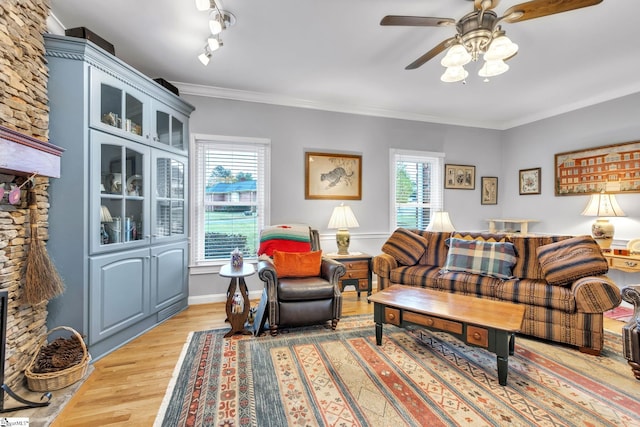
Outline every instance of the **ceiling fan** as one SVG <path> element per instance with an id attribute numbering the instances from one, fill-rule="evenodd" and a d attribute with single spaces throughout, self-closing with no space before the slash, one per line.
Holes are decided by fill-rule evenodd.
<path id="1" fill-rule="evenodd" d="M 474 10 L 458 20 L 450 18 L 389 15 L 381 19 L 380 26 L 430 26 L 439 27 L 455 25 L 457 34 L 445 40 L 404 68 L 409 70 L 418 68 L 445 50 L 450 49 L 440 63 L 447 68 L 441 79 L 446 82 L 463 81 L 469 73 L 463 67 L 471 61 L 476 61 L 484 54 L 485 63 L 478 74 L 486 78 L 501 74 L 508 70 L 509 66 L 504 61 L 513 57 L 517 52 L 518 46 L 509 40 L 499 24 L 503 22 L 514 23 L 599 4 L 603 0 L 534 0 L 509 7 L 500 18 L 493 9 L 497 7 L 501 0 L 474 0 Z"/>

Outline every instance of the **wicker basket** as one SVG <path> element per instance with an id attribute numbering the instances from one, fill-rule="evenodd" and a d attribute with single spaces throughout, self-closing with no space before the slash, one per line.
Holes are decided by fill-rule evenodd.
<path id="1" fill-rule="evenodd" d="M 80 363 L 65 369 L 54 372 L 42 373 L 34 373 L 33 370 L 39 351 L 34 356 L 31 362 L 25 371 L 28 388 L 33 391 L 40 392 L 56 390 L 66 387 L 82 379 L 86 373 L 91 358 L 88 352 L 82 336 L 72 328 L 64 326 L 60 326 L 52 329 L 48 332 L 41 345 L 41 348 L 46 345 L 48 335 L 59 330 L 66 330 L 77 336 L 83 351 L 83 356 Z"/>

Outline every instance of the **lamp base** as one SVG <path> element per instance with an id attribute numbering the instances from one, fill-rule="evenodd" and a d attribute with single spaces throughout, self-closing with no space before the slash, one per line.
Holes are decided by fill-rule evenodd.
<path id="1" fill-rule="evenodd" d="M 338 250 L 338 255 L 346 255 L 350 254 L 348 250 L 350 242 L 350 235 L 347 229 L 339 229 L 336 233 L 336 242 Z"/>
<path id="2" fill-rule="evenodd" d="M 614 225 L 606 219 L 597 219 L 592 225 L 592 236 L 594 239 L 602 249 L 606 249 L 610 248 L 613 240 L 614 232 Z"/>

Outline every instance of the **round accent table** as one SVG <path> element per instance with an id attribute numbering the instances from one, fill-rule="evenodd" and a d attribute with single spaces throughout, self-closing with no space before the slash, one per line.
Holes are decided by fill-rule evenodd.
<path id="1" fill-rule="evenodd" d="M 227 293 L 226 310 L 227 318 L 231 326 L 231 330 L 223 336 L 226 338 L 238 333 L 246 335 L 252 335 L 251 331 L 245 329 L 245 324 L 247 320 L 250 309 L 250 304 L 247 287 L 244 278 L 254 274 L 256 270 L 252 264 L 243 264 L 242 269 L 234 270 L 229 263 L 220 268 L 219 275 L 222 277 L 227 277 L 231 279 Z M 234 300 L 237 291 L 239 293 L 241 300 Z"/>

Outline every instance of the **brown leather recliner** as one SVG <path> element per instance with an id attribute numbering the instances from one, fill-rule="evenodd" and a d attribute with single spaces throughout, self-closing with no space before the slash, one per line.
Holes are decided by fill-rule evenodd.
<path id="1" fill-rule="evenodd" d="M 292 327 L 316 324 L 331 321 L 331 328 L 335 329 L 341 316 L 342 304 L 342 297 L 338 281 L 346 272 L 345 266 L 334 260 L 323 257 L 320 277 L 297 277 L 278 278 L 275 267 L 270 260 L 260 260 L 258 264 L 258 276 L 265 284 L 269 328 L 272 335 L 276 335 L 280 327 L 288 326 Z M 320 250 L 318 231 L 311 229 L 310 233 L 312 250 Z"/>

